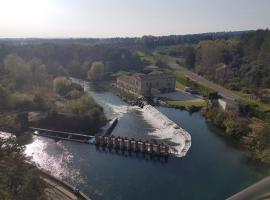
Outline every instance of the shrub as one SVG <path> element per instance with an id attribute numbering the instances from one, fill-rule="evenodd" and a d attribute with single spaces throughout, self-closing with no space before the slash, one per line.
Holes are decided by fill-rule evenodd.
<path id="1" fill-rule="evenodd" d="M 0 107 L 4 108 L 6 105 L 8 101 L 8 92 L 0 83 Z"/>
<path id="2" fill-rule="evenodd" d="M 69 92 L 71 85 L 72 82 L 68 79 L 64 77 L 58 77 L 54 79 L 53 84 L 54 91 L 63 96 Z"/>
<path id="3" fill-rule="evenodd" d="M 83 90 L 82 86 L 76 83 L 72 83 L 72 81 L 67 78 L 63 77 L 58 77 L 54 79 L 53 83 L 54 91 L 61 95 L 61 96 L 65 96 L 66 95 L 73 90 L 83 91 Z"/>
<path id="4" fill-rule="evenodd" d="M 35 104 L 33 100 L 33 97 L 29 95 L 22 93 L 16 93 L 11 96 L 11 107 L 18 110 L 23 111 L 31 110 L 35 109 Z"/>
<path id="5" fill-rule="evenodd" d="M 84 96 L 84 93 L 80 91 L 76 90 L 72 90 L 72 91 L 68 93 L 67 97 L 70 99 L 77 99 L 81 97 L 83 94 Z"/>

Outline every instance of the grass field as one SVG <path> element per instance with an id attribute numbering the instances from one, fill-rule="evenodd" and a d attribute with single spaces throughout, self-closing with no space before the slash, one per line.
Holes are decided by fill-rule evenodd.
<path id="1" fill-rule="evenodd" d="M 204 101 L 194 102 L 196 101 L 173 101 L 167 100 L 169 101 L 164 101 L 167 103 L 172 106 L 176 106 L 191 107 L 191 106 L 198 107 L 203 107 L 207 106 L 207 103 Z"/>
<path id="2" fill-rule="evenodd" d="M 155 60 L 153 56 L 141 51 L 136 51 L 136 53 L 139 57 L 141 61 L 145 62 L 145 61 L 151 64 L 155 64 Z"/>
<path id="3" fill-rule="evenodd" d="M 251 106 L 256 106 L 259 110 L 263 112 L 268 111 L 270 110 L 270 104 L 264 103 L 258 100 L 252 99 L 249 98 L 249 95 L 244 93 L 240 91 L 232 91 L 236 94 L 241 97 L 241 101 L 246 104 L 253 105 Z"/>

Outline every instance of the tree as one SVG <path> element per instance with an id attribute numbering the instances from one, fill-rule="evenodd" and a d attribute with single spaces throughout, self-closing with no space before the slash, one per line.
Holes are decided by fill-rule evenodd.
<path id="1" fill-rule="evenodd" d="M 45 197 L 44 190 L 45 186 L 43 182 L 40 177 L 40 173 L 36 167 L 29 164 L 30 162 L 29 158 L 26 157 L 24 153 L 25 148 L 17 143 L 16 138 L 0 138 L 0 199 L 12 199 L 16 200 L 31 199 L 38 199 L 36 200 L 46 199 Z"/>
<path id="2" fill-rule="evenodd" d="M 104 75 L 105 67 L 103 63 L 99 61 L 97 62 L 92 63 L 91 67 L 88 72 L 87 75 L 88 79 L 95 82 L 96 81 L 98 81 L 102 79 Z"/>
<path id="3" fill-rule="evenodd" d="M 53 84 L 54 91 L 63 96 L 68 93 L 70 89 L 69 89 L 71 85 L 71 81 L 68 79 L 64 77 L 58 77 L 54 79 Z"/>
<path id="4" fill-rule="evenodd" d="M 7 71 L 8 75 L 9 75 L 10 79 L 15 81 L 17 87 L 21 87 L 26 84 L 31 80 L 31 72 L 29 64 L 25 62 L 22 58 L 16 55 L 12 54 L 11 54 L 7 56 L 4 61 L 5 71 Z"/>
<path id="5" fill-rule="evenodd" d="M 3 107 L 5 107 L 8 99 L 8 92 L 0 83 L 0 108 Z"/>
<path id="6" fill-rule="evenodd" d="M 46 67 L 41 61 L 41 60 L 35 58 L 33 59 L 29 62 L 29 63 L 32 74 L 32 80 L 34 84 L 39 85 L 45 82 L 48 76 L 46 69 Z"/>
<path id="7" fill-rule="evenodd" d="M 196 59 L 196 55 L 195 51 L 193 47 L 186 47 L 184 50 L 185 63 L 186 67 L 191 69 L 194 68 Z"/>

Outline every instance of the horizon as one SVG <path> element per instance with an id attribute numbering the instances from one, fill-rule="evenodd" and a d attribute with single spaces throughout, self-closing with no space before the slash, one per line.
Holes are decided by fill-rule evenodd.
<path id="1" fill-rule="evenodd" d="M 270 2 L 266 0 L 255 2 L 251 0 L 232 0 L 222 1 L 206 0 L 203 2 L 196 0 L 171 0 L 166 2 L 162 0 L 139 0 L 135 1 L 129 0 L 124 1 L 120 0 L 108 1 L 110 0 L 79 0 L 75 2 L 63 0 L 56 1 L 50 0 L 27 0 L 23 1 L 17 0 L 0 0 L 1 4 L 0 13 L 0 38 L 110 38 L 125 37 L 129 38 L 136 37 L 141 37 L 146 35 L 157 36 L 180 35 L 219 32 L 229 32 L 262 29 L 266 29 L 270 27 L 270 13 L 267 11 L 270 6 Z"/>
<path id="2" fill-rule="evenodd" d="M 125 36 L 107 37 L 1 37 L 0 35 L 0 40 L 11 39 L 11 40 L 15 39 L 13 40 L 19 39 L 17 40 L 24 39 L 41 39 L 39 40 L 45 39 L 43 40 L 52 39 L 92 39 L 97 39 L 95 40 L 104 39 L 126 39 L 140 38 L 147 37 L 161 37 L 178 36 L 182 36 L 195 35 L 210 34 L 227 33 L 246 32 L 254 32 L 260 30 L 269 30 L 269 28 L 261 29 L 260 27 L 259 29 L 241 30 L 229 31 L 203 32 L 194 33 L 178 34 L 160 35 L 150 35 L 134 36 Z"/>

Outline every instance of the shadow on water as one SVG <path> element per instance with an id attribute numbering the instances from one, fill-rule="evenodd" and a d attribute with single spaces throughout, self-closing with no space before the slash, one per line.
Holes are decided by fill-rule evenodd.
<path id="1" fill-rule="evenodd" d="M 261 164 L 257 164 L 259 163 L 251 159 L 250 156 L 250 152 L 242 146 L 241 145 L 237 140 L 228 136 L 226 136 L 226 132 L 222 129 L 216 126 L 210 122 L 206 121 L 206 125 L 209 130 L 213 133 L 215 133 L 214 135 L 224 143 L 227 147 L 235 149 L 239 151 L 243 152 L 243 154 L 240 158 L 240 161 L 246 165 L 249 168 L 263 174 L 261 177 L 264 178 L 266 173 L 267 174 L 270 175 L 270 171 L 269 166 L 268 166 Z"/>
<path id="2" fill-rule="evenodd" d="M 100 147 L 96 146 L 96 152 L 105 154 L 106 155 L 110 156 L 114 155 L 121 156 L 127 158 L 142 160 L 146 161 L 150 161 L 154 163 L 168 164 L 169 158 L 170 157 L 166 156 L 157 155 L 153 154 L 141 153 L 137 151 L 138 152 L 134 152 L 125 150 L 108 148 Z"/>

